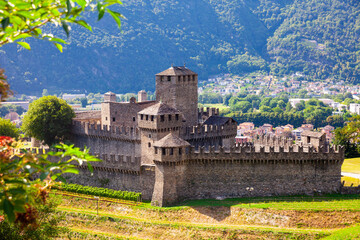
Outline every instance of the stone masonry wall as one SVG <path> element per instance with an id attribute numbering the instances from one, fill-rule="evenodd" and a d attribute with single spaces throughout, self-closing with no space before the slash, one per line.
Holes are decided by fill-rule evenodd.
<path id="1" fill-rule="evenodd" d="M 143 191 L 143 182 L 147 183 L 146 187 L 152 190 L 151 182 L 153 182 L 153 173 L 148 174 L 144 174 L 145 181 L 139 176 L 144 172 L 141 167 L 141 154 L 140 135 L 137 129 L 131 128 L 94 125 L 73 121 L 73 141 L 76 147 L 82 148 L 86 146 L 90 149 L 90 153 L 103 160 L 102 162 L 93 162 L 94 172 L 92 176 L 86 168 L 82 170 L 80 175 L 69 175 L 70 181 L 75 183 L 100 187 L 104 187 L 119 190 L 123 190 L 139 192 Z"/>
<path id="2" fill-rule="evenodd" d="M 198 153 L 191 149 L 188 160 L 176 163 L 156 162 L 156 175 L 155 180 L 156 184 L 152 201 L 154 205 L 165 206 L 186 199 L 198 199 L 224 197 L 270 196 L 285 195 L 292 195 L 339 192 L 341 188 L 341 166 L 343 162 L 343 151 L 336 152 L 332 149 L 322 152 L 305 151 L 301 148 L 294 153 L 293 149 L 285 151 L 281 147 L 277 153 L 272 149 L 267 153 L 263 147 L 257 152 L 253 146 L 245 146 L 226 152 L 221 148 L 219 152 L 212 149 L 207 153 L 202 147 Z M 245 189 L 251 186 L 254 190 L 250 192 Z"/>

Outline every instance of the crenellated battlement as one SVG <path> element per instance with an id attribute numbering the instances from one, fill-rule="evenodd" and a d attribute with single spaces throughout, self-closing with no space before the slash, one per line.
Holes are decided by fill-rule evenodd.
<path id="1" fill-rule="evenodd" d="M 133 127 L 113 126 L 104 125 L 96 124 L 90 124 L 87 122 L 73 121 L 72 130 L 73 134 L 78 135 L 85 135 L 90 137 L 122 141 L 135 141 L 140 142 L 140 134 L 138 128 L 134 126 Z"/>
<path id="2" fill-rule="evenodd" d="M 209 107 L 203 108 L 205 107 L 202 107 L 198 108 L 198 113 L 202 115 L 210 116 L 215 115 L 219 115 L 219 108 L 213 108 Z"/>
<path id="3" fill-rule="evenodd" d="M 259 136 L 253 140 L 254 145 L 267 146 L 282 146 L 287 147 L 293 145 L 293 140 L 294 139 L 290 138 L 279 136 L 259 135 L 261 136 Z"/>
<path id="4" fill-rule="evenodd" d="M 203 159 L 249 161 L 253 161 L 266 162 L 271 161 L 274 163 L 280 161 L 290 161 L 299 163 L 305 161 L 323 160 L 330 161 L 343 161 L 344 157 L 344 149 L 342 146 L 338 147 L 321 147 L 317 149 L 313 147 L 305 147 L 294 145 L 286 147 L 282 146 L 276 147 L 272 146 L 268 147 L 264 146 L 256 147 L 250 143 L 236 146 L 229 149 L 222 147 L 217 148 L 213 147 L 207 148 L 201 147 L 197 150 L 193 147 L 190 148 L 188 154 L 188 159 L 194 160 L 195 159 Z"/>
<path id="5" fill-rule="evenodd" d="M 200 125 L 189 127 L 184 127 L 182 130 L 182 135 L 185 140 L 196 139 L 201 139 L 205 138 L 218 137 L 220 136 L 225 138 L 228 137 L 235 137 L 236 135 L 236 124 L 229 124 L 221 126 L 217 125 Z"/>

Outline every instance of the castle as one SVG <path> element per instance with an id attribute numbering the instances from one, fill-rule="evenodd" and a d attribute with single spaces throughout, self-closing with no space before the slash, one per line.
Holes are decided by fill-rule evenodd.
<path id="1" fill-rule="evenodd" d="M 104 162 L 94 163 L 94 172 L 91 176 L 84 166 L 79 166 L 83 173 L 73 177 L 70 181 L 82 184 L 106 187 L 121 190 L 141 192 L 143 200 L 151 200 L 152 204 L 158 206 L 167 206 L 186 199 L 219 198 L 253 196 L 264 196 L 306 194 L 338 192 L 341 187 L 341 168 L 344 158 L 343 148 L 334 149 L 325 144 L 322 137 L 314 133 L 305 134 L 303 143 L 296 144 L 286 139 L 261 137 L 253 143 L 235 146 L 237 123 L 231 118 L 219 116 L 219 110 L 214 108 L 198 109 L 198 75 L 185 67 L 172 67 L 156 75 L 156 101 L 147 101 L 146 91 L 138 92 L 138 101 L 133 97 L 128 103 L 116 102 L 116 94 L 109 92 L 104 95 L 104 101 L 101 106 L 101 111 L 79 112 L 73 122 L 73 141 L 77 147 L 90 147 L 91 153 L 101 158 Z"/>

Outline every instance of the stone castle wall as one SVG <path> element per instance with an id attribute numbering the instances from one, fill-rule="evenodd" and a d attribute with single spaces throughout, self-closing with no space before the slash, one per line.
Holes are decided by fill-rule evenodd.
<path id="1" fill-rule="evenodd" d="M 129 127 L 124 127 L 100 125 L 91 124 L 82 122 L 74 121 L 72 130 L 73 134 L 73 141 L 76 147 L 82 148 L 86 146 L 90 149 L 90 153 L 103 160 L 102 162 L 96 162 L 92 163 L 94 170 L 93 176 L 86 168 L 81 168 L 82 172 L 78 175 L 69 175 L 70 181 L 75 183 L 100 187 L 105 187 L 118 190 L 123 190 L 139 192 L 143 192 L 143 185 L 152 190 L 151 182 L 154 180 L 153 174 L 154 170 L 150 171 L 152 174 L 148 174 L 141 166 L 141 152 L 140 135 L 138 129 Z M 149 180 L 147 176 L 151 176 Z M 144 177 L 142 180 L 140 176 Z"/>
<path id="2" fill-rule="evenodd" d="M 146 165 L 141 162 L 141 143 L 139 131 L 135 128 L 115 127 L 102 126 L 74 121 L 73 129 L 74 141 L 78 147 L 88 146 L 93 154 L 101 158 L 104 162 L 94 163 L 94 175 L 90 175 L 86 168 L 81 167 L 83 174 L 69 176 L 69 181 L 81 184 L 129 191 L 142 192 L 144 200 L 152 200 L 153 204 L 161 206 L 172 204 L 185 199 L 193 199 L 226 197 L 266 196 L 323 193 L 338 192 L 341 187 L 341 167 L 344 157 L 342 148 L 337 150 L 328 147 L 316 148 L 293 145 L 285 139 L 262 139 L 254 144 L 249 143 L 235 147 L 227 148 L 217 145 L 205 145 L 193 146 L 182 152 L 185 156 L 179 162 L 163 162 L 155 161 L 155 165 L 151 164 Z M 183 128 L 182 134 L 190 141 L 203 143 L 209 140 L 224 136 L 233 136 L 234 126 L 229 124 L 221 127 L 215 125 L 189 128 Z M 254 188 L 251 192 L 245 189 L 250 187 Z M 162 154 L 161 150 L 156 154 Z"/>
<path id="3" fill-rule="evenodd" d="M 231 144 L 225 144 L 226 141 L 231 139 L 232 143 L 236 135 L 237 123 L 229 124 L 223 126 L 213 125 L 207 125 L 188 127 L 184 127 L 181 131 L 180 135 L 193 146 L 197 148 L 203 146 L 207 148 L 213 146 L 217 147 L 226 145 L 227 146 L 231 146 Z"/>
<path id="4" fill-rule="evenodd" d="M 276 152 L 274 148 L 267 150 L 263 147 L 258 151 L 250 145 L 236 147 L 227 152 L 223 147 L 216 151 L 213 147 L 208 151 L 201 147 L 198 152 L 191 148 L 187 160 L 176 163 L 162 162 L 156 162 L 155 190 L 152 201 L 154 205 L 165 206 L 186 199 L 220 198 L 260 196 L 292 195 L 339 192 L 341 188 L 341 166 L 343 162 L 343 150 L 336 151 L 332 148 L 317 153 L 313 149 L 293 148 L 285 149 L 281 146 Z M 254 188 L 251 192 L 246 188 Z"/>

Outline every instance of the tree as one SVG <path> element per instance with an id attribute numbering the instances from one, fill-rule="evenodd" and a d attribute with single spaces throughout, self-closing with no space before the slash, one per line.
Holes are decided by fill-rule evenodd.
<path id="1" fill-rule="evenodd" d="M 252 106 L 249 102 L 245 101 L 240 101 L 238 102 L 230 108 L 235 111 L 240 111 L 244 113 L 248 112 L 249 110 Z"/>
<path id="2" fill-rule="evenodd" d="M 335 133 L 334 144 L 344 146 L 345 150 L 345 156 L 348 157 L 355 157 L 360 155 L 360 134 L 359 136 L 360 130 L 360 116 L 356 116 L 351 118 L 350 119 L 350 120 L 344 127 L 335 129 Z"/>
<path id="3" fill-rule="evenodd" d="M 306 98 L 307 96 L 307 92 L 308 94 L 307 90 L 303 89 L 301 89 L 298 94 L 299 96 L 299 98 Z"/>
<path id="4" fill-rule="evenodd" d="M 341 127 L 343 127 L 345 121 L 344 120 L 342 116 L 340 115 L 335 115 L 327 117 L 326 122 L 328 124 L 336 128 Z"/>
<path id="5" fill-rule="evenodd" d="M 71 28 L 68 24 L 77 24 L 91 31 L 93 30 L 90 25 L 82 18 L 85 12 L 93 11 L 98 11 L 98 20 L 102 19 L 105 13 L 105 12 L 109 13 L 120 27 L 120 19 L 122 15 L 109 9 L 108 7 L 115 4 L 121 4 L 121 0 L 87 0 L 60 0 L 56 1 L 50 0 L 26 1 L 20 0 L 13 0 L 11 1 L 0 1 L 0 18 L 1 22 L 0 31 L 0 46 L 8 43 L 15 42 L 27 49 L 30 49 L 30 45 L 23 40 L 30 37 L 31 37 L 52 42 L 62 53 L 63 46 L 60 44 L 68 44 L 63 39 L 54 37 L 52 34 L 43 33 L 42 26 L 51 23 L 62 27 L 66 34 L 69 35 Z"/>
<path id="6" fill-rule="evenodd" d="M 83 109 L 84 108 L 88 105 L 88 99 L 86 98 L 81 98 L 80 101 Z"/>
<path id="7" fill-rule="evenodd" d="M 12 92 L 8 83 L 7 80 L 6 76 L 4 74 L 5 70 L 0 68 L 0 102 L 4 101 Z M 1 31 L 1 27 L 0 29 Z"/>
<path id="8" fill-rule="evenodd" d="M 0 210 L 7 215 L 8 222 L 12 222 L 16 221 L 25 227 L 26 225 L 33 224 L 36 226 L 35 208 L 36 202 L 45 206 L 47 200 L 48 192 L 55 180 L 67 181 L 61 175 L 64 173 L 71 173 L 78 174 L 79 172 L 76 165 L 72 164 L 75 162 L 80 165 L 87 162 L 89 170 L 92 171 L 92 167 L 89 162 L 102 161 L 88 154 L 88 149 L 81 150 L 72 146 L 62 144 L 55 146 L 58 151 L 51 151 L 46 154 L 41 154 L 35 155 L 34 153 L 28 152 L 24 149 L 24 144 L 9 137 L 1 136 L 0 141 Z M 48 160 L 48 156 L 57 157 L 58 161 L 52 162 Z"/>
<path id="9" fill-rule="evenodd" d="M 264 106 L 261 106 L 259 110 L 262 112 L 272 112 L 272 111 L 271 107 L 263 105 Z"/>
<path id="10" fill-rule="evenodd" d="M 71 127 L 72 119 L 75 115 L 73 111 L 66 101 L 53 96 L 46 96 L 39 99 L 30 104 L 29 109 L 26 115 L 24 116 L 22 128 L 25 134 L 43 141 L 50 146 L 61 141 L 68 139 L 70 132 Z"/>
<path id="11" fill-rule="evenodd" d="M 96 161 L 100 160 L 88 154 L 88 150 L 80 151 L 80 149 L 62 144 L 57 146 L 58 151 L 40 155 L 24 151 L 22 143 L 8 137 L 0 137 L 0 212 L 4 212 L 10 222 L 18 221 L 21 227 L 34 223 L 33 227 L 37 227 L 36 216 L 30 216 L 34 212 L 34 206 L 36 202 L 46 203 L 46 197 L 53 181 L 57 179 L 66 180 L 60 176 L 64 173 L 79 173 L 78 169 L 71 162 L 76 161 L 80 165 L 84 162 Z M 68 24 L 76 24 L 82 26 L 91 31 L 91 26 L 82 18 L 86 12 L 98 11 L 98 20 L 102 19 L 106 12 L 111 15 L 119 27 L 122 15 L 107 8 L 115 4 L 121 4 L 121 0 L 56 0 L 42 0 L 34 1 L 12 0 L 10 1 L 0 1 L 0 47 L 8 43 L 15 42 L 26 49 L 30 49 L 30 45 L 23 40 L 30 38 L 35 38 L 51 42 L 62 52 L 63 44 L 68 44 L 63 39 L 55 37 L 51 34 L 43 33 L 42 27 L 51 23 L 62 27 L 68 37 L 71 28 Z M 45 141 L 48 145 L 66 139 L 74 112 L 65 102 L 49 95 L 34 102 L 30 106 L 29 113 L 24 117 L 23 128 L 26 133 Z M 11 92 L 3 69 L 0 69 L 0 101 L 4 101 Z M 55 163 L 48 161 L 49 156 L 56 157 L 60 160 Z M 91 172 L 93 168 L 88 162 L 88 167 Z M 36 237 L 28 237 L 32 239 L 39 239 Z M 33 221 L 29 222 L 29 215 Z M 1 225 L 3 231 L 4 225 Z"/>
<path id="12" fill-rule="evenodd" d="M 295 105 L 296 111 L 301 111 L 305 109 L 305 103 L 303 100 L 301 101 Z"/>
<path id="13" fill-rule="evenodd" d="M 18 138 L 20 133 L 20 129 L 16 128 L 16 127 L 10 120 L 6 119 L 0 118 L 0 136 L 6 136 L 14 138 Z"/>

